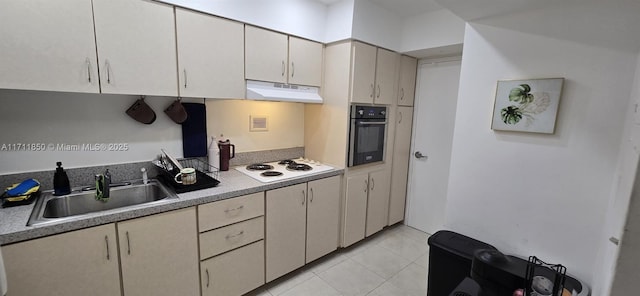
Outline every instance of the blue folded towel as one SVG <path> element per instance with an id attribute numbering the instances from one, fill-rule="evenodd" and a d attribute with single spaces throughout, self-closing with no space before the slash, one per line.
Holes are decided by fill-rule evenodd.
<path id="1" fill-rule="evenodd" d="M 32 191 L 35 187 L 39 188 L 40 184 L 37 180 L 33 179 L 28 179 L 21 182 L 21 183 L 7 189 L 6 192 L 7 196 L 11 197 L 20 196 L 30 193 L 33 193 L 29 191 Z"/>

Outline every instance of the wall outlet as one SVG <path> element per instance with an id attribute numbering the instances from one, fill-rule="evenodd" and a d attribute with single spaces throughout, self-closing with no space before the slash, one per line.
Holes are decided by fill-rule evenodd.
<path id="1" fill-rule="evenodd" d="M 261 132 L 268 131 L 268 116 L 262 115 L 250 115 L 250 127 L 249 131 L 252 132 Z"/>

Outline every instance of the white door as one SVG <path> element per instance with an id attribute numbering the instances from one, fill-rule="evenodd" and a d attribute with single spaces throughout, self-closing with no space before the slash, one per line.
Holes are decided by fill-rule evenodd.
<path id="1" fill-rule="evenodd" d="M 414 105 L 413 140 L 410 162 L 410 174 L 408 183 L 406 224 L 410 226 L 431 234 L 443 228 L 444 218 L 453 135 L 460 71 L 460 60 L 435 62 L 421 61 L 418 67 L 416 93 L 416 97 Z M 420 152 L 423 156 L 418 158 Z"/>

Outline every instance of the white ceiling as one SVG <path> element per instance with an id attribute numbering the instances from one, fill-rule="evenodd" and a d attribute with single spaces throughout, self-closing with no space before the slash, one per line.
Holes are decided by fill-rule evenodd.
<path id="1" fill-rule="evenodd" d="M 443 8 L 433 0 L 366 0 L 374 3 L 381 7 L 393 12 L 401 17 L 405 17 L 417 15 L 441 9 Z M 315 0 L 328 5 L 338 2 L 343 0 Z"/>

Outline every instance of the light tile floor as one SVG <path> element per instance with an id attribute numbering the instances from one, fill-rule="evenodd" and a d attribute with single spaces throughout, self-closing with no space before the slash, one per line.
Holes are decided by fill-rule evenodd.
<path id="1" fill-rule="evenodd" d="M 426 296 L 427 283 L 428 253 L 427 234 L 405 225 L 394 225 L 348 248 L 342 249 L 315 261 L 247 295 L 250 296 L 354 296 L 358 295 L 381 296 Z"/>

